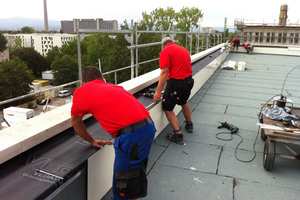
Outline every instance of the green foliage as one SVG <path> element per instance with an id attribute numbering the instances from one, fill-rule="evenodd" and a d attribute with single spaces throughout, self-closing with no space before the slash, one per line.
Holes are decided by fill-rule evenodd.
<path id="1" fill-rule="evenodd" d="M 51 68 L 53 72 L 54 80 L 54 85 L 59 85 L 77 80 L 79 79 L 78 76 L 78 63 L 76 59 L 69 55 L 63 55 L 62 57 L 58 58 L 51 64 Z"/>
<path id="2" fill-rule="evenodd" d="M 1 32 L 0 37 L 0 52 L 2 52 L 6 50 L 6 47 L 7 41 L 3 34 Z"/>
<path id="3" fill-rule="evenodd" d="M 25 62 L 24 62 L 20 59 L 16 57 L 11 60 L 4 61 L 0 63 L 0 101 L 1 101 L 19 96 L 27 94 L 31 89 L 30 85 L 34 79 L 32 75 L 30 69 L 29 71 Z"/>
<path id="4" fill-rule="evenodd" d="M 175 20 L 175 16 L 176 14 L 173 8 L 169 7 L 168 6 L 166 10 L 165 10 L 162 8 L 156 9 L 149 14 L 148 14 L 145 12 L 142 13 L 143 18 L 140 23 L 140 24 L 144 25 L 145 30 L 170 30 L 173 28 L 173 24 Z"/>
<path id="5" fill-rule="evenodd" d="M 15 40 L 15 45 L 11 47 L 10 48 L 10 52 L 14 51 L 14 50 L 22 48 L 22 39 L 20 37 L 16 37 Z"/>
<path id="6" fill-rule="evenodd" d="M 100 59 L 101 65 L 101 69 L 103 73 L 116 69 L 130 65 L 130 51 L 126 50 L 126 46 L 128 46 L 128 42 L 124 39 L 124 34 L 120 34 L 112 35 L 100 33 L 101 34 L 90 35 L 85 38 L 81 43 L 82 62 L 82 66 L 98 66 L 98 59 Z M 123 72 L 118 72 L 118 82 L 123 81 L 129 78 L 125 78 Z M 114 74 L 110 75 L 105 75 L 106 80 L 110 82 L 114 82 Z"/>
<path id="7" fill-rule="evenodd" d="M 33 74 L 36 78 L 41 78 L 41 76 L 42 72 L 49 69 L 50 68 L 43 56 L 37 52 L 37 51 L 32 48 L 17 48 L 19 49 L 15 49 L 10 52 L 10 58 L 15 57 L 13 56 L 18 57 L 22 60 L 26 62 L 29 69 L 32 70 Z"/>
<path id="8" fill-rule="evenodd" d="M 22 28 L 21 29 L 21 33 L 34 33 L 35 31 L 35 29 L 31 27 L 27 26 L 26 26 Z"/>
<path id="9" fill-rule="evenodd" d="M 57 59 L 63 56 L 63 54 L 61 52 L 60 48 L 56 46 L 54 46 L 47 54 L 45 58 L 45 59 L 49 66 Z"/>
<path id="10" fill-rule="evenodd" d="M 167 7 L 166 11 L 162 8 L 156 9 L 149 14 L 145 12 L 142 13 L 143 19 L 140 21 L 139 26 L 140 29 L 149 30 L 171 30 L 173 29 L 173 25 L 176 24 L 175 29 L 183 31 L 189 31 L 193 29 L 198 28 L 198 24 L 199 20 L 203 17 L 203 15 L 202 11 L 195 7 L 190 8 L 186 7 L 183 7 L 179 12 L 175 12 L 173 8 L 171 7 Z"/>
<path id="11" fill-rule="evenodd" d="M 177 23 L 176 28 L 182 31 L 191 31 L 194 29 L 198 28 L 198 24 L 199 20 L 200 19 L 204 16 L 203 15 L 202 11 L 197 8 L 194 7 L 190 9 L 187 7 L 183 7 L 178 14 L 177 12 L 175 18 L 175 19 Z"/>

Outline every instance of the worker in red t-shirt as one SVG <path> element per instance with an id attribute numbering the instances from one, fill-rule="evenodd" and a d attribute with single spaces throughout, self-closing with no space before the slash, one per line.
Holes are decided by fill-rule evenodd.
<path id="1" fill-rule="evenodd" d="M 251 43 L 244 44 L 243 42 L 242 46 L 246 49 L 247 53 L 248 54 L 252 54 L 253 53 L 253 49 L 254 49 L 253 45 L 249 44 Z"/>
<path id="2" fill-rule="evenodd" d="M 153 122 L 148 111 L 133 95 L 129 93 L 120 86 L 104 82 L 103 77 L 98 68 L 89 66 L 85 68 L 82 73 L 82 77 L 83 85 L 76 90 L 73 97 L 73 103 L 71 111 L 71 122 L 76 133 L 85 140 L 91 143 L 93 146 L 101 148 L 103 144 L 111 145 L 113 141 L 94 139 L 87 130 L 83 122 L 83 116 L 87 114 L 92 114 L 99 122 L 104 130 L 116 138 L 114 143 L 115 155 L 113 183 L 113 193 L 115 199 L 134 199 L 146 196 L 147 192 L 147 185 L 146 170 L 149 153 L 156 130 Z M 131 180 L 130 174 L 139 174 L 134 177 L 134 181 Z"/>
<path id="3" fill-rule="evenodd" d="M 177 117 L 173 111 L 176 104 L 181 106 L 186 121 L 185 126 L 187 132 L 193 132 L 193 125 L 191 115 L 191 111 L 189 105 L 187 101 L 190 95 L 194 82 L 192 75 L 191 59 L 188 51 L 184 48 L 178 45 L 176 45 L 170 37 L 164 37 L 162 41 L 163 50 L 161 51 L 159 59 L 161 71 L 159 78 L 158 86 L 153 98 L 155 102 L 159 102 L 161 99 L 161 93 L 163 89 L 166 82 L 167 82 L 162 101 L 162 107 L 171 126 L 174 132 L 167 134 L 167 138 L 171 141 L 179 144 L 183 144 L 183 135 L 180 128 Z"/>
<path id="4" fill-rule="evenodd" d="M 235 49 L 236 46 L 236 51 L 238 51 L 238 48 L 240 44 L 240 42 L 239 38 L 235 38 L 230 42 L 230 46 L 231 44 L 233 48 L 233 52 Z"/>

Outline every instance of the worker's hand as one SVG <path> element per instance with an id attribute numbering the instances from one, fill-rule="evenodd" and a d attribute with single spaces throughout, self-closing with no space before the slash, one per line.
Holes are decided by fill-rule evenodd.
<path id="1" fill-rule="evenodd" d="M 156 91 L 153 97 L 154 102 L 157 103 L 161 100 L 161 93 Z"/>
<path id="2" fill-rule="evenodd" d="M 108 140 L 96 140 L 94 139 L 92 143 L 92 144 L 94 147 L 103 148 L 102 144 L 103 145 L 104 144 L 108 145 L 112 145 L 114 143 L 112 141 Z"/>

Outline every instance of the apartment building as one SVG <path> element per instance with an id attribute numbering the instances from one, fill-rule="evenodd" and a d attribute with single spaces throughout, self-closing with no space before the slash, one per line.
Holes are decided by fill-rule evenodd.
<path id="1" fill-rule="evenodd" d="M 69 21 L 65 20 L 61 21 L 61 28 L 63 33 L 75 33 L 76 31 L 77 21 L 79 24 L 79 29 L 93 29 L 97 30 L 104 29 L 114 30 L 118 30 L 118 21 L 116 20 L 103 20 L 102 18 L 99 18 L 95 19 L 74 19 L 71 21 Z"/>
<path id="2" fill-rule="evenodd" d="M 15 37 L 17 37 L 21 38 L 23 48 L 24 47 L 31 47 L 33 48 L 42 55 L 45 56 L 54 46 L 61 47 L 65 44 L 66 44 L 75 38 L 77 38 L 77 35 L 73 34 L 44 34 L 35 33 L 31 34 L 16 34 Z"/>

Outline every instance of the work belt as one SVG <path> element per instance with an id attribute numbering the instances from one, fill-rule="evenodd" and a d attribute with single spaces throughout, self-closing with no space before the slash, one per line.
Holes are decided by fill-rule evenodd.
<path id="1" fill-rule="evenodd" d="M 123 128 L 118 131 L 118 136 L 120 136 L 126 133 L 130 132 L 134 132 L 136 130 L 145 126 L 149 126 L 149 124 L 151 124 L 153 122 L 150 116 L 149 117 L 140 121 L 127 126 Z"/>
<path id="2" fill-rule="evenodd" d="M 169 79 L 171 82 L 176 81 L 187 82 L 191 80 L 192 80 L 192 75 L 183 79 L 175 79 L 171 78 Z"/>

